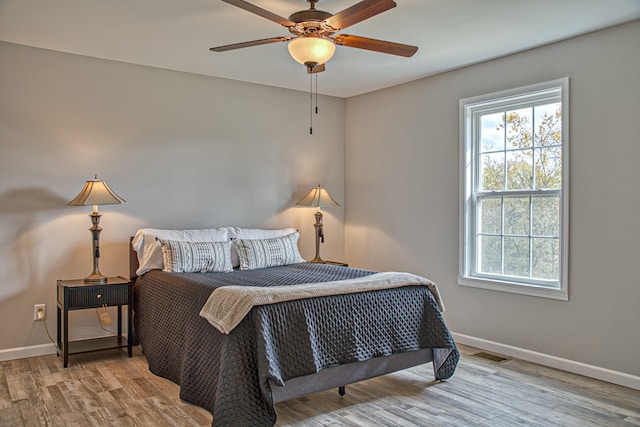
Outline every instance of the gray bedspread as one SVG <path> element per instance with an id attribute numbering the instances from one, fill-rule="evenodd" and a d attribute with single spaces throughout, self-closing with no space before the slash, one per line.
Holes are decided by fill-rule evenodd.
<path id="1" fill-rule="evenodd" d="M 374 273 L 370 271 L 327 265 L 301 263 L 282 267 L 227 273 L 165 273 L 157 270 L 147 273 L 136 281 L 134 325 L 151 372 L 180 384 L 180 398 L 211 411 L 214 426 L 272 426 L 277 420 L 268 380 L 281 384 L 292 378 L 315 373 L 334 365 L 365 360 L 375 357 L 425 348 L 434 348 L 434 374 L 437 379 L 448 379 L 453 373 L 460 357 L 431 293 L 424 287 L 418 286 L 292 301 L 257 307 L 228 335 L 222 334 L 198 314 L 214 288 L 227 285 L 274 286 L 357 278 Z"/>

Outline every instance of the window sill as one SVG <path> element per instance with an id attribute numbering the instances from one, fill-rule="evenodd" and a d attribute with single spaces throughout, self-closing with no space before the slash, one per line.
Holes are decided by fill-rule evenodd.
<path id="1" fill-rule="evenodd" d="M 519 294 L 559 300 L 568 301 L 568 294 L 567 289 L 551 288 L 540 286 L 493 280 L 482 278 L 459 276 L 458 281 L 459 285 L 497 291 Z"/>

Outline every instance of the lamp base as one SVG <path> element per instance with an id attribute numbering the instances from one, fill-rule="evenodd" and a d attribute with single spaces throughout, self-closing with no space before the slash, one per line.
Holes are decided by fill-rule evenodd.
<path id="1" fill-rule="evenodd" d="M 102 229 L 99 225 L 101 215 L 97 211 L 97 206 L 95 206 L 94 210 L 90 216 L 92 222 L 92 226 L 89 230 L 92 235 L 92 244 L 93 266 L 93 270 L 91 274 L 83 279 L 85 283 L 92 283 L 105 284 L 107 281 L 107 277 L 100 273 L 99 268 L 99 260 L 100 256 L 99 241 L 100 233 Z"/>
<path id="2" fill-rule="evenodd" d="M 326 261 L 325 261 L 318 256 L 315 257 L 315 258 L 307 262 L 315 263 L 319 263 L 326 264 Z"/>
<path id="3" fill-rule="evenodd" d="M 92 274 L 84 278 L 84 282 L 87 283 L 94 283 L 103 284 L 107 283 L 107 277 L 103 275 L 99 274 Z"/>

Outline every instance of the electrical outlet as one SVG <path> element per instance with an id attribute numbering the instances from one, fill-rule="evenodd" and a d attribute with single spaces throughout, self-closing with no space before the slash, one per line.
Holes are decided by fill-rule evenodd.
<path id="1" fill-rule="evenodd" d="M 34 320 L 43 320 L 46 316 L 46 304 L 35 304 L 34 307 Z M 39 313 L 42 313 L 42 319 L 39 315 Z"/>

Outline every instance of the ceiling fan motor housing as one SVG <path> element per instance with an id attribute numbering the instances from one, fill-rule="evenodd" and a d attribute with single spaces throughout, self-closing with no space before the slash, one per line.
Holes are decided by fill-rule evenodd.
<path id="1" fill-rule="evenodd" d="M 308 9 L 306 10 L 302 10 L 294 13 L 289 16 L 289 20 L 297 23 L 301 23 L 307 21 L 315 21 L 317 22 L 325 20 L 333 16 L 331 13 L 325 11 L 314 9 Z"/>
<path id="2" fill-rule="evenodd" d="M 334 15 L 325 11 L 313 9 L 309 9 L 296 12 L 290 15 L 289 20 L 296 23 L 296 25 L 288 28 L 291 33 L 296 36 L 306 36 L 329 37 L 334 34 L 337 30 L 329 26 L 325 21 Z"/>

